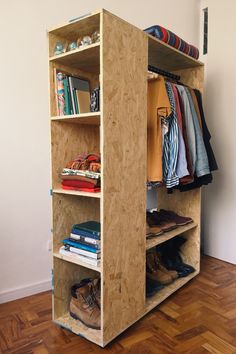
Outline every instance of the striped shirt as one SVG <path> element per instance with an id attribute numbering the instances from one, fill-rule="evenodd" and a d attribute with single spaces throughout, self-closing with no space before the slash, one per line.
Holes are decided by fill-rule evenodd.
<path id="1" fill-rule="evenodd" d="M 168 131 L 164 134 L 163 153 L 163 157 L 162 161 L 163 165 L 163 178 L 166 184 L 166 188 L 172 188 L 179 184 L 179 178 L 176 173 L 176 169 L 178 156 L 178 126 L 176 113 L 175 100 L 174 94 L 170 83 L 166 82 L 166 88 L 170 103 L 172 112 L 165 120 L 164 118 L 164 123 L 168 125 Z"/>

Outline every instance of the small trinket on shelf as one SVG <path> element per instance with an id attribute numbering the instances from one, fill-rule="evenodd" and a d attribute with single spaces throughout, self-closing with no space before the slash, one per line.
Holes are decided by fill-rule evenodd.
<path id="1" fill-rule="evenodd" d="M 72 51 L 73 50 L 78 49 L 78 47 L 77 42 L 73 41 L 74 42 L 69 43 L 68 47 L 68 51 Z"/>
<path id="2" fill-rule="evenodd" d="M 58 55 L 64 53 L 66 50 L 64 44 L 60 42 L 57 42 L 54 49 L 54 55 Z"/>
<path id="3" fill-rule="evenodd" d="M 92 44 L 92 40 L 90 36 L 84 36 L 81 42 L 82 47 L 83 46 L 86 46 Z"/>
<path id="4" fill-rule="evenodd" d="M 100 41 L 100 33 L 97 31 L 96 31 L 92 34 L 91 39 L 92 39 L 92 43 L 96 43 Z"/>

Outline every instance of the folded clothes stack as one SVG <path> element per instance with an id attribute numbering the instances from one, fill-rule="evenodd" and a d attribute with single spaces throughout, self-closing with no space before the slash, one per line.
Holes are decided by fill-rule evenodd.
<path id="1" fill-rule="evenodd" d="M 199 49 L 196 47 L 188 43 L 174 33 L 167 29 L 159 25 L 154 25 L 144 30 L 147 33 L 153 36 L 166 43 L 180 51 L 196 59 L 200 58 L 199 57 Z"/>
<path id="2" fill-rule="evenodd" d="M 72 256 L 76 259 L 95 266 L 100 266 L 101 251 L 100 230 L 100 223 L 95 221 L 88 221 L 83 223 L 73 225 L 71 232 L 70 237 L 63 240 L 63 245 L 60 249 L 59 253 L 63 255 Z"/>
<path id="3" fill-rule="evenodd" d="M 177 236 L 163 243 L 155 248 L 148 251 L 146 258 L 146 297 L 151 297 L 166 286 L 170 284 L 178 278 L 185 277 L 196 271 L 191 265 L 184 263 L 180 254 L 181 250 L 181 247 L 186 241 L 185 237 Z"/>
<path id="4" fill-rule="evenodd" d="M 160 209 L 159 211 L 155 211 L 151 212 L 147 211 L 146 215 L 147 221 L 146 237 L 149 238 L 161 235 L 165 232 L 171 231 L 179 226 L 183 226 L 192 222 L 193 222 L 192 218 L 178 215 L 178 214 L 172 211 L 168 210 Z"/>
<path id="5" fill-rule="evenodd" d="M 100 182 L 101 170 L 100 155 L 96 154 L 90 154 L 88 155 L 80 155 L 74 160 L 69 162 L 66 166 L 62 171 L 61 175 L 62 181 L 62 188 L 69 190 L 75 190 L 89 192 L 100 192 Z"/>

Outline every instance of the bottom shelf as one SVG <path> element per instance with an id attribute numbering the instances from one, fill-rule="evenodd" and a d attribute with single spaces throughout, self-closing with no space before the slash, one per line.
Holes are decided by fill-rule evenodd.
<path id="1" fill-rule="evenodd" d="M 74 319 L 67 312 L 67 314 L 54 320 L 54 323 L 61 326 L 62 327 L 69 330 L 74 333 L 95 343 L 101 346 L 102 345 L 102 341 L 101 330 L 97 330 L 91 329 L 81 323 L 81 322 Z"/>
<path id="2" fill-rule="evenodd" d="M 184 285 L 198 274 L 200 272 L 195 271 L 195 272 L 186 277 L 177 279 L 171 284 L 167 286 L 158 292 L 153 296 L 149 298 L 146 300 L 146 304 L 145 313 L 147 313 L 152 310 L 152 309 L 158 305 L 173 293 Z"/>

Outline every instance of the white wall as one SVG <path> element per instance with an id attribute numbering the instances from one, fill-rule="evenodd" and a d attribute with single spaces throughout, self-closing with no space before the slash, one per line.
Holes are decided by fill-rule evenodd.
<path id="1" fill-rule="evenodd" d="M 211 0 L 204 0 L 201 4 L 201 9 L 208 6 L 209 24 L 209 33 L 208 37 L 209 43 L 208 50 L 208 54 L 202 57 L 206 64 L 206 72 L 205 111 L 209 128 L 213 136 L 212 143 L 219 167 L 219 171 L 214 174 L 214 180 L 213 184 L 205 188 L 203 203 L 204 208 L 203 219 L 204 248 L 206 254 L 236 264 L 236 161 L 235 157 L 236 151 L 236 114 L 234 105 L 236 98 L 236 72 L 235 68 L 236 58 L 235 35 L 235 24 L 236 0 L 219 1 Z"/>
<path id="2" fill-rule="evenodd" d="M 50 253 L 47 249 L 47 242 L 50 238 L 51 221 L 50 200 L 49 192 L 50 186 L 50 178 L 48 98 L 48 91 L 47 42 L 46 29 L 86 13 L 103 7 L 120 16 L 139 27 L 144 28 L 153 24 L 161 24 L 181 36 L 192 44 L 197 44 L 199 35 L 199 0 L 174 0 L 164 1 L 160 0 L 140 1 L 113 1 L 109 0 L 97 1 L 89 0 L 85 1 L 71 0 L 43 0 L 39 1 L 25 0 L 17 1 L 0 1 L 0 41 L 1 45 L 0 68 L 1 75 L 0 94 L 1 110 L 0 117 L 1 121 L 0 134 L 0 159 L 1 163 L 0 186 L 1 191 L 0 204 L 1 219 L 0 226 L 0 301 L 4 301 L 49 288 L 50 274 Z"/>

